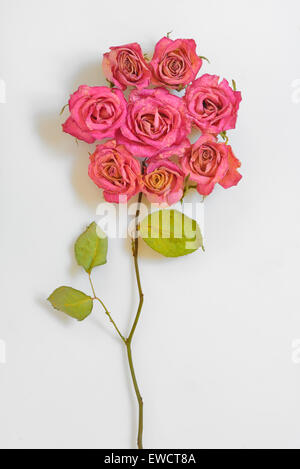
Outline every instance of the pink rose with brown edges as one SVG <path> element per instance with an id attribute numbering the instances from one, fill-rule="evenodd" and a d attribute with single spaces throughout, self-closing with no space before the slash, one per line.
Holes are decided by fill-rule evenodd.
<path id="1" fill-rule="evenodd" d="M 101 140 L 105 138 L 114 138 L 118 128 L 122 126 L 125 120 L 127 111 L 127 103 L 121 91 L 116 89 L 112 90 L 105 86 L 94 87 L 84 86 L 80 86 L 78 90 L 72 95 L 69 101 L 69 107 L 71 115 L 63 125 L 63 131 L 75 137 L 88 143 L 93 143 L 97 140 Z"/>
<path id="2" fill-rule="evenodd" d="M 222 143 L 218 143 L 216 137 L 212 135 L 203 135 L 186 153 L 181 160 L 181 165 L 184 172 L 191 181 L 197 182 L 197 190 L 201 195 L 206 196 L 212 192 L 217 183 L 225 188 L 229 188 L 238 184 L 242 177 L 237 170 L 241 165 L 240 161 L 234 156 L 231 146 Z"/>
<path id="3" fill-rule="evenodd" d="M 165 203 L 170 206 L 178 202 L 183 197 L 184 179 L 184 173 L 177 165 L 169 160 L 152 160 L 147 168 L 145 173 L 142 178 L 142 191 L 151 203 Z"/>
<path id="4" fill-rule="evenodd" d="M 131 43 L 123 46 L 115 47 L 111 47 L 109 53 L 104 54 L 102 66 L 104 74 L 108 80 L 118 88 L 124 90 L 128 87 L 131 86 L 141 89 L 147 87 L 150 82 L 150 76 L 151 74 L 147 64 L 144 58 L 142 50 L 139 44 L 135 43 Z"/>
<path id="5" fill-rule="evenodd" d="M 157 43 L 155 50 L 150 66 L 152 73 L 151 81 L 154 85 L 163 86 L 163 85 L 174 89 L 181 89 L 186 85 L 193 81 L 197 75 L 202 65 L 202 59 L 196 54 L 196 42 L 192 39 L 183 39 L 171 40 L 170 38 L 164 37 Z"/>
<path id="6" fill-rule="evenodd" d="M 134 156 L 144 158 L 151 158 L 160 154 L 166 150 L 175 154 L 186 146 L 186 139 L 191 130 L 191 122 L 187 115 L 187 111 L 184 100 L 170 93 L 167 89 L 161 88 L 154 89 L 144 89 L 140 91 L 136 90 L 132 91 L 129 97 L 128 107 L 125 122 L 120 128 L 117 133 L 117 142 L 124 145 Z"/>
<path id="7" fill-rule="evenodd" d="M 102 189 L 104 197 L 107 202 L 115 203 L 126 202 L 140 191 L 140 180 L 141 172 L 140 163 L 121 145 L 117 145 L 115 140 L 111 140 L 102 145 L 98 145 L 94 153 L 90 158 L 90 163 L 88 172 L 90 177 L 97 186 Z"/>
<path id="8" fill-rule="evenodd" d="M 188 113 L 194 123 L 201 131 L 216 134 L 235 128 L 238 114 L 239 106 L 242 99 L 240 91 L 234 91 L 229 85 L 228 81 L 225 79 L 220 82 L 220 77 L 206 74 L 193 82 L 187 89 L 185 99 L 187 105 Z"/>

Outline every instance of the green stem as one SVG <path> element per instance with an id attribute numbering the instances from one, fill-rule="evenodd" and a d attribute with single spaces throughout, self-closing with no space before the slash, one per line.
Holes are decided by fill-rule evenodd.
<path id="1" fill-rule="evenodd" d="M 126 340 L 124 336 L 121 333 L 118 327 L 113 319 L 111 315 L 107 309 L 104 304 L 99 298 L 95 297 L 95 300 L 99 301 L 103 308 L 104 308 L 105 312 L 108 317 L 110 321 L 113 325 L 116 331 L 120 337 L 122 341 L 126 344 Z"/>
<path id="2" fill-rule="evenodd" d="M 137 441 L 138 449 L 143 449 L 143 401 L 139 388 L 137 381 L 133 363 L 132 356 L 132 352 L 130 343 L 127 343 L 126 348 L 127 346 L 127 352 L 129 365 L 132 379 L 139 407 L 139 415 L 138 436 Z"/>
<path id="3" fill-rule="evenodd" d="M 138 436 L 137 441 L 138 449 L 143 449 L 143 400 L 139 388 L 137 381 L 133 363 L 132 356 L 131 343 L 139 321 L 144 301 L 144 295 L 142 290 L 138 259 L 139 246 L 138 229 L 138 224 L 140 213 L 142 198 L 143 194 L 141 192 L 139 195 L 136 216 L 135 238 L 132 243 L 132 251 L 133 253 L 135 270 L 139 295 L 139 304 L 136 316 L 130 333 L 126 343 L 128 359 L 130 370 L 135 391 L 138 403 L 139 409 L 139 415 Z"/>
<path id="4" fill-rule="evenodd" d="M 139 269 L 138 257 L 139 249 L 138 227 L 141 208 L 142 198 L 143 194 L 141 192 L 138 198 L 138 204 L 136 214 L 135 238 L 132 242 L 132 254 L 133 252 L 135 271 L 139 295 L 139 305 L 133 325 L 127 340 L 124 336 L 123 336 L 104 303 L 96 295 L 94 286 L 90 275 L 89 273 L 89 278 L 94 297 L 93 299 L 98 301 L 102 306 L 106 314 L 109 318 L 119 336 L 126 346 L 129 366 L 133 384 L 139 407 L 139 415 L 138 434 L 137 441 L 138 449 L 143 449 L 143 401 L 137 381 L 132 356 L 132 350 L 131 346 L 134 334 L 136 330 L 140 317 L 144 301 L 144 295 L 142 290 L 141 279 Z"/>
<path id="5" fill-rule="evenodd" d="M 112 317 L 107 308 L 103 302 L 100 298 L 96 296 L 95 290 L 91 277 L 90 273 L 89 276 L 89 278 L 90 282 L 94 297 L 93 299 L 99 302 L 103 308 L 110 321 L 113 325 L 118 334 L 122 340 L 125 344 L 127 347 L 127 342 L 125 338 L 121 333 L 118 327 Z"/>

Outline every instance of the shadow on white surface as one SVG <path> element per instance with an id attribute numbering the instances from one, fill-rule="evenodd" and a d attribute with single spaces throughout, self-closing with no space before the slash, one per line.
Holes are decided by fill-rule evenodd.
<path id="1" fill-rule="evenodd" d="M 39 114 L 36 118 L 36 125 L 38 133 L 44 143 L 55 150 L 53 154 L 55 158 L 60 157 L 64 157 L 72 155 L 74 159 L 74 164 L 72 174 L 72 183 L 76 193 L 89 206 L 94 209 L 103 200 L 102 193 L 90 180 L 88 176 L 89 152 L 91 153 L 97 143 L 93 146 L 80 141 L 77 142 L 75 138 L 63 132 L 61 127 L 69 115 L 67 107 L 61 116 L 60 111 L 64 104 L 68 102 L 69 97 L 80 85 L 99 86 L 103 86 L 107 84 L 101 68 L 100 58 L 99 63 L 86 66 L 72 81 L 66 95 L 66 99 L 65 103 L 55 103 L 55 107 L 45 114 Z"/>
<path id="2" fill-rule="evenodd" d="M 44 298 L 41 297 L 36 299 L 36 302 L 40 308 L 41 306 L 50 316 L 55 318 L 58 322 L 65 327 L 67 327 L 71 325 L 72 319 L 65 314 L 53 308 L 47 300 L 48 299 Z"/>

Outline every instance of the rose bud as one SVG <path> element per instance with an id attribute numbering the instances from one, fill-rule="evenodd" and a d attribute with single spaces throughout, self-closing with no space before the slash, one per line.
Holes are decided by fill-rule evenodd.
<path id="1" fill-rule="evenodd" d="M 127 103 L 122 92 L 116 89 L 112 90 L 104 86 L 98 87 L 80 86 L 77 92 L 72 95 L 69 101 L 69 107 L 71 115 L 67 121 L 63 125 L 63 131 L 70 134 L 78 139 L 89 143 L 93 143 L 97 140 L 101 140 L 105 138 L 114 138 L 117 130 L 125 121 L 127 108 Z"/>
<path id="2" fill-rule="evenodd" d="M 174 163 L 168 160 L 152 160 L 147 168 L 145 173 L 142 178 L 142 192 L 146 194 L 148 199 L 152 203 L 165 203 L 170 206 L 178 202 L 183 197 L 184 175 L 181 169 Z"/>
<path id="3" fill-rule="evenodd" d="M 111 52 L 104 54 L 102 66 L 104 74 L 108 80 L 114 84 L 118 88 L 124 90 L 129 86 L 133 86 L 139 89 L 145 88 L 149 85 L 151 73 L 143 56 L 142 50 L 139 44 L 134 43 L 122 46 L 110 48 Z"/>
<path id="4" fill-rule="evenodd" d="M 238 184 L 242 177 L 237 170 L 241 165 L 240 161 L 234 156 L 231 146 L 222 143 L 218 143 L 216 137 L 212 135 L 203 135 L 186 153 L 181 160 L 181 165 L 184 172 L 190 179 L 198 184 L 197 189 L 201 195 L 206 196 L 212 192 L 217 182 L 226 189 Z"/>
<path id="5" fill-rule="evenodd" d="M 140 191 L 140 186 L 139 181 L 141 173 L 140 163 L 121 145 L 117 145 L 115 140 L 111 140 L 102 145 L 98 145 L 94 154 L 90 158 L 90 163 L 88 172 L 90 177 L 97 186 L 103 190 L 103 194 L 106 201 L 114 203 L 126 202 Z"/>
<path id="6" fill-rule="evenodd" d="M 229 85 L 228 81 L 224 79 L 220 84 L 219 77 L 207 74 L 194 81 L 188 88 L 185 98 L 187 104 L 188 112 L 194 124 L 203 132 L 218 134 L 227 130 L 234 129 L 236 125 L 238 111 L 241 100 L 242 100 L 241 93 L 232 89 Z"/>
<path id="7" fill-rule="evenodd" d="M 202 59 L 196 55 L 196 44 L 194 40 L 190 39 L 182 39 L 172 40 L 169 38 L 165 37 L 160 40 L 156 46 L 153 58 L 150 64 L 150 66 L 152 73 L 151 82 L 155 85 L 162 85 L 179 90 L 194 80 L 198 73 L 202 65 Z"/>

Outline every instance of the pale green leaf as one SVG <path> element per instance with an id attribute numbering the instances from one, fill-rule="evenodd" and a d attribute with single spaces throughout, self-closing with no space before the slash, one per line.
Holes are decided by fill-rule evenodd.
<path id="1" fill-rule="evenodd" d="M 107 261 L 108 241 L 107 237 L 103 231 L 99 228 L 94 221 L 87 229 L 78 239 L 75 244 L 75 254 L 78 264 L 84 268 L 86 272 L 90 274 L 93 268 L 97 266 L 104 265 Z"/>
<path id="2" fill-rule="evenodd" d="M 203 240 L 199 226 L 196 221 L 175 210 L 162 210 L 153 213 L 146 217 L 140 224 L 140 233 L 145 242 L 154 250 L 167 257 L 181 257 L 193 253 L 201 247 L 203 248 Z"/>
<path id="3" fill-rule="evenodd" d="M 71 317 L 81 321 L 88 317 L 91 313 L 93 308 L 93 299 L 82 292 L 69 287 L 60 287 L 51 294 L 48 300 L 54 308 L 65 313 Z"/>

